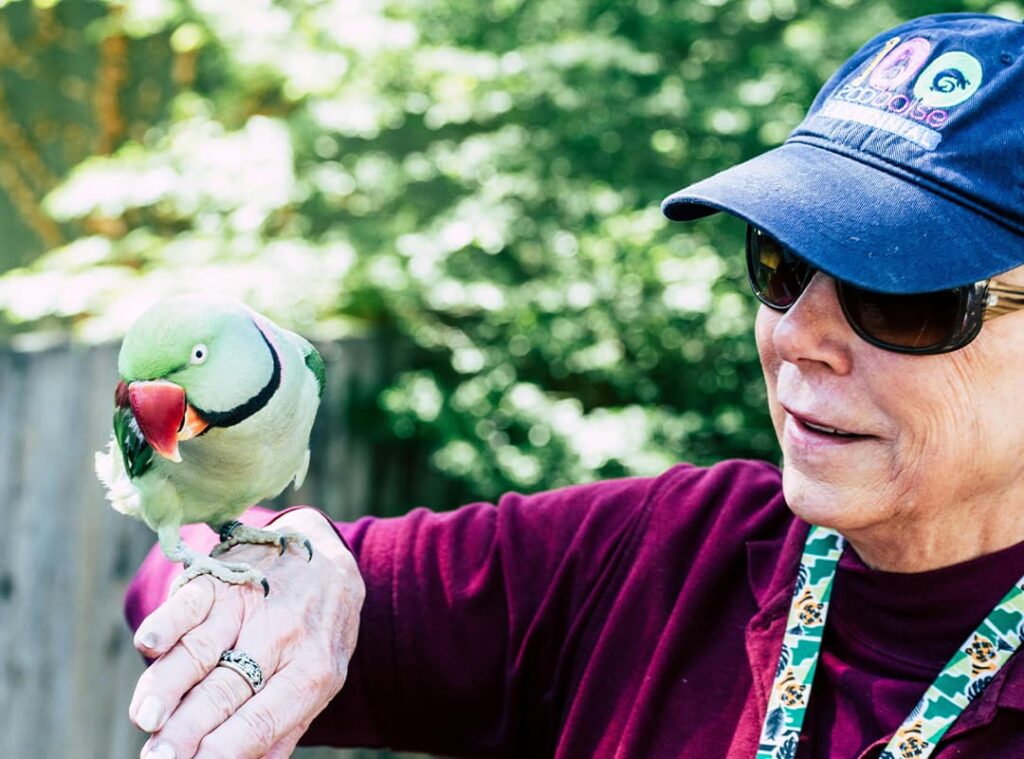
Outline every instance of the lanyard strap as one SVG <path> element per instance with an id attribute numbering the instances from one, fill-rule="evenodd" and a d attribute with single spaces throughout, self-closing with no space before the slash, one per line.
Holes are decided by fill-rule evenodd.
<path id="1" fill-rule="evenodd" d="M 844 539 L 835 530 L 814 526 L 808 534 L 795 586 L 785 633 L 756 759 L 791 759 L 795 756 L 819 656 L 836 566 L 844 547 Z M 928 759 L 941 738 L 969 703 L 980 694 L 1020 645 L 1024 636 L 1024 580 L 1023 576 L 957 650 L 895 733 L 879 759 Z"/>
<path id="2" fill-rule="evenodd" d="M 835 531 L 813 526 L 806 540 L 787 621 L 785 634 L 759 744 L 757 759 L 791 759 L 795 756 L 819 656 L 827 611 L 837 564 L 844 546 L 844 539 Z"/>

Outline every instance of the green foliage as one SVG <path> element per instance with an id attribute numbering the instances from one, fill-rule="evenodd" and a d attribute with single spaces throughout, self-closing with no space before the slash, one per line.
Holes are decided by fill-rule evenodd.
<path id="1" fill-rule="evenodd" d="M 65 242 L 35 238 L 7 256 L 12 264 L 46 253 L 0 278 L 0 305 L 10 331 L 60 326 L 90 341 L 119 335 L 139 310 L 161 294 L 206 287 L 232 293 L 299 331 L 319 336 L 381 329 L 408 343 L 408 367 L 379 397 L 394 436 L 427 441 L 435 467 L 466 484 L 468 495 L 490 497 L 510 488 L 530 490 L 609 476 L 653 473 L 680 459 L 705 463 L 728 456 L 776 456 L 751 330 L 754 305 L 742 279 L 740 227 L 724 217 L 676 227 L 661 219 L 657 202 L 670 191 L 781 143 L 832 70 L 869 37 L 906 18 L 937 11 L 990 11 L 1021 18 L 1021 3 L 983 1 L 701 0 L 295 0 L 259 3 L 219 3 L 196 0 L 65 2 L 0 7 L 0 23 L 17 51 L 49 67 L 60 49 L 73 53 L 47 90 L 79 92 L 64 80 L 75 77 L 92 94 L 61 117 L 100 147 L 87 157 L 48 148 L 30 107 L 33 79 L 20 68 L 3 76 L 9 118 L 27 125 L 25 142 L 56 177 L 38 208 Z M 62 42 L 52 29 L 70 30 L 91 13 L 86 32 Z M 13 224 L 20 212 L 0 209 L 0 224 Z M 3 171 L 0 184 L 9 201 L 15 194 Z"/>

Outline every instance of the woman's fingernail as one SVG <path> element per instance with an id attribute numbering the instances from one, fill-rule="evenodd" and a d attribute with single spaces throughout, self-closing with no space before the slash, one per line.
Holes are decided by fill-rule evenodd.
<path id="1" fill-rule="evenodd" d="M 145 754 L 144 759 L 177 759 L 174 751 L 170 746 L 161 743 L 157 743 L 150 747 L 150 749 Z"/>
<path id="2" fill-rule="evenodd" d="M 158 642 L 157 635 L 153 632 L 147 632 L 137 639 L 136 643 L 151 650 L 155 648 Z"/>
<path id="3" fill-rule="evenodd" d="M 137 714 L 136 721 L 139 727 L 145 731 L 151 733 L 160 729 L 164 723 L 165 717 L 165 709 L 162 703 L 157 697 L 150 695 L 145 698 L 140 707 Z M 154 755 L 151 750 L 146 757 L 161 755 Z"/>

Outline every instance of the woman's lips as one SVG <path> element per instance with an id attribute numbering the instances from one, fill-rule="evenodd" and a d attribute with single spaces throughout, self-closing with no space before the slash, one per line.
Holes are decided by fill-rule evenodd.
<path id="1" fill-rule="evenodd" d="M 783 446 L 792 453 L 797 452 L 808 454 L 835 451 L 863 442 L 879 439 L 871 435 L 849 434 L 830 434 L 826 432 L 821 432 L 808 426 L 798 418 L 790 414 L 785 414 L 785 424 L 782 434 Z"/>
<path id="2" fill-rule="evenodd" d="M 784 429 L 784 440 L 789 443 L 805 449 L 825 449 L 849 445 L 877 438 L 875 436 L 851 432 L 842 427 L 786 410 Z"/>

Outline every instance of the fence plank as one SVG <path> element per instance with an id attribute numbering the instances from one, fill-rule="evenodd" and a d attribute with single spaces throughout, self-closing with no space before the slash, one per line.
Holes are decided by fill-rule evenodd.
<path id="1" fill-rule="evenodd" d="M 112 511 L 93 472 L 93 453 L 106 446 L 111 430 L 112 391 L 116 381 L 116 346 L 89 348 L 61 347 L 28 354 L 0 348 L 0 416 L 7 430 L 0 438 L 0 524 L 5 525 L 5 549 L 0 551 L 0 756 L 63 756 L 120 759 L 136 757 L 145 738 L 127 721 L 127 707 L 143 663 L 133 648 L 121 611 L 125 586 L 155 537 L 143 524 Z M 386 348 L 377 340 L 363 339 L 323 345 L 329 383 L 313 434 L 313 458 L 304 488 L 284 494 L 273 504 L 314 503 L 338 518 L 351 519 L 383 507 L 380 483 L 400 479 L 410 488 L 425 472 L 403 472 L 401 461 L 379 456 L 372 436 L 353 430 L 349 413 L 355 404 L 372 403 L 392 363 Z M 308 749 L 295 752 L 301 759 L 382 759 L 399 756 L 385 751 Z"/>
<path id="2" fill-rule="evenodd" d="M 18 357 L 11 354 L 0 354 L 0 412 L 7 425 L 6 433 L 0 436 L 0 523 L 6 526 L 12 545 L 15 539 L 16 471 L 19 466 L 21 433 L 18 429 L 20 417 L 16 410 L 20 407 L 23 388 L 23 374 L 18 367 Z M 20 663 L 7 656 L 16 638 L 15 625 L 22 610 L 14 585 L 13 550 L 0 551 L 0 715 L 10 715 L 13 709 L 13 702 L 18 696 L 25 674 L 19 670 Z M 0 756 L 17 756 L 14 730 L 0 729 Z M 0 716 L 1 723 L 7 718 Z"/>

